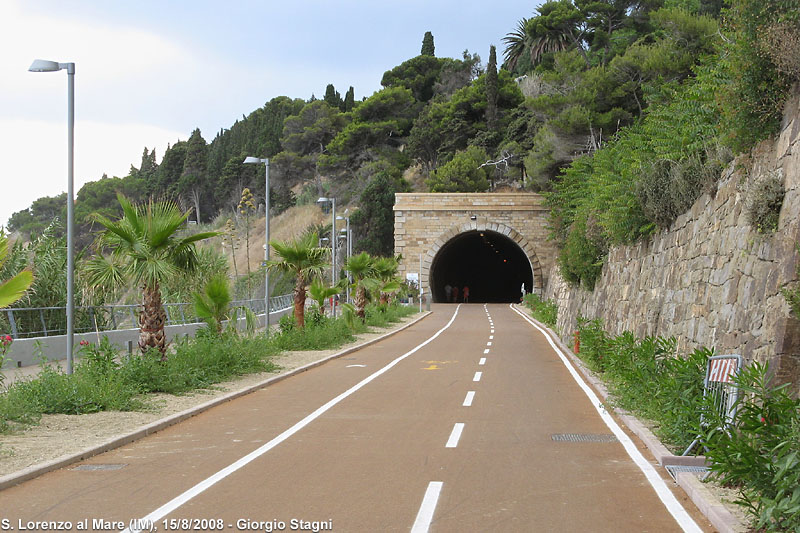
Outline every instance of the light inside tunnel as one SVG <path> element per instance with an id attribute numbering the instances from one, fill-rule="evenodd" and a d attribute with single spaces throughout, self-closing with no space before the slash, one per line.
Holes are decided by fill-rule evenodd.
<path id="1" fill-rule="evenodd" d="M 462 301 L 463 290 L 465 286 L 469 287 L 469 301 L 477 303 L 518 302 L 521 294 L 521 285 L 525 283 L 525 291 L 530 292 L 533 286 L 533 276 L 529 259 L 515 242 L 504 235 L 490 231 L 469 231 L 454 237 L 439 250 L 431 265 L 430 283 L 434 302 L 447 302 L 446 286 L 458 287 L 459 291 L 458 301 Z"/>

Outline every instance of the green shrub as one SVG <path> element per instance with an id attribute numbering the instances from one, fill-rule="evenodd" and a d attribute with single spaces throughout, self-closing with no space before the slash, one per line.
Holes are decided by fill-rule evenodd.
<path id="1" fill-rule="evenodd" d="M 800 531 L 800 399 L 792 397 L 786 384 L 775 386 L 771 384 L 767 366 L 756 362 L 743 369 L 735 380 L 743 393 L 733 422 L 734 430 L 723 431 L 724 421 L 714 415 L 713 406 L 708 406 L 708 425 L 704 432 L 703 443 L 707 448 L 707 456 L 712 463 L 712 470 L 723 484 L 738 488 L 740 495 L 738 502 L 757 520 L 757 527 L 767 531 Z"/>
<path id="2" fill-rule="evenodd" d="M 557 319 L 558 307 L 556 303 L 549 300 L 544 300 L 536 294 L 530 293 L 525 295 L 524 302 L 527 307 L 531 310 L 533 317 L 551 328 L 556 327 Z"/>
<path id="3" fill-rule="evenodd" d="M 760 233 L 769 233 L 777 231 L 780 212 L 785 194 L 782 177 L 779 173 L 772 173 L 759 181 L 749 192 L 749 200 L 747 206 L 747 215 L 749 224 Z"/>

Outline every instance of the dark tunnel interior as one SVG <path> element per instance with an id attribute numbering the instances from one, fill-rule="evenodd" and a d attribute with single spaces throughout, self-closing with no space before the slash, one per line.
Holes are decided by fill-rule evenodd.
<path id="1" fill-rule="evenodd" d="M 526 292 L 530 292 L 533 286 L 533 278 L 529 260 L 518 245 L 514 241 L 499 233 L 488 231 L 469 231 L 461 234 L 453 238 L 440 249 L 433 261 L 430 276 L 433 301 L 438 303 L 447 302 L 446 286 L 458 287 L 458 302 L 463 301 L 463 286 L 469 286 L 469 302 L 482 303 L 502 303 L 519 302 L 521 294 L 521 286 L 524 282 Z"/>

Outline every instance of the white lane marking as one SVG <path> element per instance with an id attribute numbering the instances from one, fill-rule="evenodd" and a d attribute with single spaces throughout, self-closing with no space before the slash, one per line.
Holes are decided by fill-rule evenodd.
<path id="1" fill-rule="evenodd" d="M 474 399 L 475 393 L 475 391 L 468 391 L 466 395 L 465 399 L 462 405 L 462 406 L 469 407 L 471 406 Z"/>
<path id="2" fill-rule="evenodd" d="M 460 438 L 464 428 L 465 423 L 456 423 L 454 426 L 446 444 L 446 448 L 453 448 L 457 447 Z"/>
<path id="3" fill-rule="evenodd" d="M 583 379 L 568 359 L 553 341 L 549 334 L 512 305 L 509 307 L 543 334 L 560 359 L 574 379 L 587 396 L 595 409 L 606 424 L 623 446 L 627 453 L 644 474 L 664 505 L 683 530 L 687 532 L 698 532 L 702 531 L 670 490 L 651 464 L 646 460 L 630 439 L 624 432 L 617 423 L 603 407 L 601 401 Z"/>
<path id="4" fill-rule="evenodd" d="M 494 339 L 494 335 L 490 335 L 489 339 L 492 340 Z"/>
<path id="5" fill-rule="evenodd" d="M 421 505 L 410 533 L 427 533 L 429 529 L 442 487 L 444 482 L 430 482 L 427 488 Z"/>
<path id="6" fill-rule="evenodd" d="M 484 357 L 479 359 L 479 365 L 485 365 L 486 361 L 486 358 Z"/>
<path id="7" fill-rule="evenodd" d="M 368 365 L 362 364 L 350 364 L 352 365 L 347 365 L 346 368 L 357 367 L 365 367 Z"/>
<path id="8" fill-rule="evenodd" d="M 482 372 L 478 371 L 479 372 L 476 372 L 473 378 L 474 383 L 475 382 L 479 382 L 482 376 Z"/>
<path id="9" fill-rule="evenodd" d="M 492 333 L 492 335 L 495 331 L 493 327 L 491 330 L 490 328 L 490 333 Z"/>
<path id="10" fill-rule="evenodd" d="M 488 348 L 484 350 L 484 354 L 488 354 L 490 352 L 490 348 L 489 350 Z"/>
<path id="11" fill-rule="evenodd" d="M 409 351 L 395 359 L 380 369 L 326 403 L 262 446 L 223 469 L 202 481 L 141 519 L 140 523 L 155 523 L 220 481 L 266 453 L 308 425 L 330 409 L 381 375 L 387 372 L 403 360 L 410 356 L 434 340 L 453 324 L 460 308 L 459 304 L 449 322 L 429 338 Z M 142 530 L 127 528 L 124 533 L 141 533 Z"/>
<path id="12" fill-rule="evenodd" d="M 487 346 L 492 346 L 492 341 L 488 341 L 486 345 Z"/>

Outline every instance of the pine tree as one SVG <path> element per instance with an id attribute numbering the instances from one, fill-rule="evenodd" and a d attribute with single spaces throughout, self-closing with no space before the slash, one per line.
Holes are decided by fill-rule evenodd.
<path id="1" fill-rule="evenodd" d="M 492 44 L 490 51 L 489 61 L 487 66 L 485 82 L 487 102 L 486 111 L 486 120 L 489 131 L 496 131 L 498 126 L 497 108 L 498 94 L 498 78 L 496 60 L 496 48 Z"/>
<path id="2" fill-rule="evenodd" d="M 434 38 L 431 32 L 427 31 L 424 36 L 422 43 L 421 54 L 419 55 L 435 56 Z"/>

